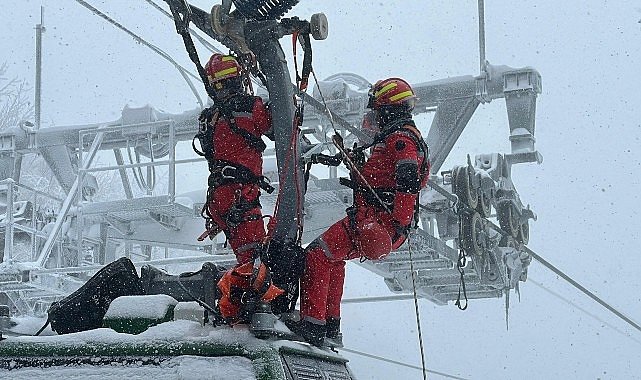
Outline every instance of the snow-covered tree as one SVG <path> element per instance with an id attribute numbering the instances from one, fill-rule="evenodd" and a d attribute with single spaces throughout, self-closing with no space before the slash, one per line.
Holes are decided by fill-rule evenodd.
<path id="1" fill-rule="evenodd" d="M 18 125 L 21 121 L 32 119 L 34 115 L 34 106 L 29 97 L 31 89 L 25 80 L 16 77 L 10 78 L 6 77 L 8 65 L 4 62 L 0 67 L 0 130 L 10 126 Z"/>

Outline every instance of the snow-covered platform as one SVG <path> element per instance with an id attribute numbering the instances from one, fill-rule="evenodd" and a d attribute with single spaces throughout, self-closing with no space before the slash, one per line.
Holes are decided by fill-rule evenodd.
<path id="1" fill-rule="evenodd" d="M 261 340 L 254 337 L 245 326 L 227 327 L 201 326 L 199 322 L 180 320 L 159 324 L 137 335 L 119 333 L 106 328 L 58 336 L 30 336 L 10 337 L 0 343 L 0 374 L 5 378 L 12 378 L 49 379 L 55 376 L 66 378 L 80 378 L 121 379 L 125 376 L 129 379 L 147 378 L 162 379 L 282 379 L 317 378 L 350 379 L 354 378 L 346 365 L 347 360 L 332 351 L 319 349 L 304 343 L 278 340 Z"/>

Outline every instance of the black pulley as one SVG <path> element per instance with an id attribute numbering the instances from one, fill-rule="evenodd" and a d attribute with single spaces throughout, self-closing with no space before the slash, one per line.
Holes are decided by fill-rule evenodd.
<path id="1" fill-rule="evenodd" d="M 526 219 L 526 221 L 520 224 L 516 240 L 526 245 L 529 243 L 529 223 Z"/>
<path id="2" fill-rule="evenodd" d="M 463 202 L 473 209 L 477 208 L 479 202 L 479 198 L 477 189 L 473 185 L 471 179 L 471 173 L 469 173 L 469 168 L 465 166 L 461 166 L 454 169 L 455 177 L 452 179 L 456 182 L 454 187 L 455 193 L 459 198 L 459 200 Z"/>
<path id="3" fill-rule="evenodd" d="M 461 241 L 463 249 L 470 255 L 482 256 L 486 245 L 486 239 L 484 222 L 478 212 L 472 212 L 474 213 L 464 215 L 462 218 L 462 232 Z"/>
<path id="4" fill-rule="evenodd" d="M 492 199 L 494 192 L 494 184 L 492 180 L 488 178 L 483 179 L 488 181 L 483 183 L 478 193 L 478 205 L 476 209 L 482 217 L 486 218 L 490 217 L 491 213 Z"/>
<path id="5" fill-rule="evenodd" d="M 518 214 L 514 205 L 510 202 L 504 202 L 497 208 L 497 216 L 501 229 L 510 234 L 512 237 L 517 238 L 519 232 L 520 226 L 520 218 Z"/>

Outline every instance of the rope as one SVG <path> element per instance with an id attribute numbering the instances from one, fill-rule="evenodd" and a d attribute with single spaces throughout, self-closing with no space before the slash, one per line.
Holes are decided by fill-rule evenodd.
<path id="1" fill-rule="evenodd" d="M 414 268 L 413 256 L 411 246 L 411 232 L 409 230 L 407 240 L 409 257 L 410 261 L 410 268 L 412 281 L 413 297 L 414 304 L 416 316 L 417 330 L 420 349 L 422 367 L 423 379 L 426 380 L 427 376 L 425 358 L 424 349 L 420 319 L 420 314 L 419 309 L 417 292 L 416 285 L 416 274 Z"/>
<path id="2" fill-rule="evenodd" d="M 391 211 L 379 196 L 362 174 L 358 168 L 349 157 L 347 152 L 342 145 L 342 138 L 338 132 L 335 126 L 332 113 L 330 112 L 318 82 L 315 72 L 312 67 L 311 72 L 314 78 L 316 86 L 318 90 L 327 115 L 335 134 L 332 141 L 339 151 L 342 153 L 344 162 L 349 166 L 350 171 L 353 171 L 363 183 L 366 188 L 371 192 L 385 211 L 391 215 Z M 339 137 L 341 138 L 341 142 L 337 141 Z"/>
<path id="3" fill-rule="evenodd" d="M 402 362 L 363 352 L 342 347 L 338 349 L 340 350 L 354 354 L 389 363 L 404 367 L 420 370 L 422 370 L 424 374 L 429 373 L 442 376 L 448 378 L 460 380 L 468 380 L 468 379 L 445 373 L 429 369 L 423 368 Z"/>

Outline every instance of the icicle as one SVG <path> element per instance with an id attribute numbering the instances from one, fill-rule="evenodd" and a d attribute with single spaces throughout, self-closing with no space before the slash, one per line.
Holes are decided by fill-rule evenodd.
<path id="1" fill-rule="evenodd" d="M 505 298 L 505 314 L 506 330 L 509 330 L 509 298 L 510 294 L 509 292 L 509 288 L 505 290 L 506 297 Z"/>

